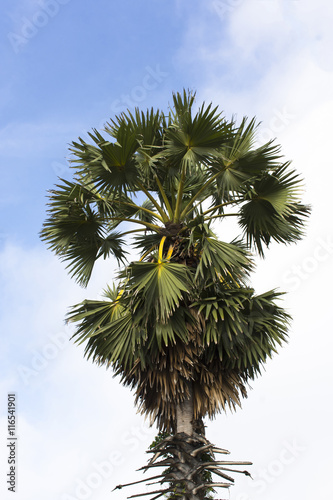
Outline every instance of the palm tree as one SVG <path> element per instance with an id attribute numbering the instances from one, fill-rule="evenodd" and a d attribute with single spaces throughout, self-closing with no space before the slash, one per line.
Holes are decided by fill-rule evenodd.
<path id="1" fill-rule="evenodd" d="M 195 95 L 185 92 L 173 95 L 173 105 L 168 114 L 158 111 L 123 113 L 105 125 L 107 139 L 94 129 L 90 134 L 92 145 L 80 139 L 71 146 L 75 171 L 73 182 L 62 180 L 50 194 L 49 213 L 41 235 L 51 249 L 65 261 L 71 275 L 83 286 L 87 285 L 97 258 L 113 256 L 121 265 L 126 263 L 126 250 L 133 236 L 133 246 L 141 255 L 140 259 L 121 267 L 116 285 L 106 287 L 104 300 L 87 300 L 73 307 L 68 320 L 78 323 L 74 336 L 78 343 L 86 342 L 86 355 L 98 364 L 110 366 L 121 378 L 122 383 L 134 389 L 138 406 L 167 435 L 158 445 L 149 467 L 157 466 L 156 459 L 165 456 L 159 464 L 169 466 L 162 479 L 168 482 L 170 488 L 158 490 L 156 498 L 166 492 L 187 499 L 205 498 L 210 487 L 230 485 L 202 479 L 209 470 L 231 481 L 224 471 L 230 462 L 211 462 L 214 451 L 224 453 L 204 438 L 203 417 L 215 417 L 219 411 L 238 406 L 247 393 L 246 384 L 258 375 L 261 367 L 286 339 L 289 317 L 276 301 L 281 294 L 273 290 L 257 296 L 249 284 L 249 276 L 254 265 L 251 249 L 262 255 L 272 241 L 288 244 L 300 239 L 309 208 L 299 202 L 301 181 L 288 162 L 284 162 L 279 147 L 272 141 L 259 147 L 255 144 L 257 125 L 255 119 L 244 118 L 238 126 L 234 120 L 227 121 L 213 104 L 205 105 L 194 111 Z M 235 218 L 236 238 L 230 244 L 220 240 L 216 233 L 221 222 Z M 178 465 L 182 460 L 187 466 L 181 470 Z"/>

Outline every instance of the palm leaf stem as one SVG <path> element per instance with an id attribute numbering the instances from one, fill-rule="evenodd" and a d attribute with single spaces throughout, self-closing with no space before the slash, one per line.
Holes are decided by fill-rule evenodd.
<path id="1" fill-rule="evenodd" d="M 159 246 L 158 261 L 159 265 L 162 262 L 163 258 L 163 252 L 164 244 L 166 237 L 167 236 L 163 236 L 162 238 Z"/>
<path id="2" fill-rule="evenodd" d="M 152 230 L 156 232 L 160 232 L 162 228 L 160 226 L 146 222 L 135 219 L 119 217 L 112 217 L 112 220 L 118 220 L 122 222 L 129 222 L 143 225 Z"/>
<path id="3" fill-rule="evenodd" d="M 181 178 L 177 192 L 177 198 L 176 205 L 174 213 L 174 223 L 178 223 L 181 218 L 180 212 L 181 204 L 183 196 L 183 191 L 185 182 L 186 172 L 186 164 L 184 163 L 182 170 Z"/>
<path id="4" fill-rule="evenodd" d="M 207 210 L 200 215 L 205 215 L 220 208 L 233 204 L 236 204 L 237 202 L 236 200 L 232 200 L 215 206 Z M 195 209 L 201 202 L 199 203 L 192 208 Z"/>
<path id="5" fill-rule="evenodd" d="M 140 262 L 144 260 L 143 259 L 151 253 L 151 251 L 155 249 L 158 245 L 159 244 L 154 244 L 151 248 L 142 255 L 139 260 Z"/>
<path id="6" fill-rule="evenodd" d="M 230 216 L 239 216 L 239 214 L 237 213 L 230 213 L 226 214 L 220 214 L 218 215 L 205 217 L 204 220 L 205 221 L 217 218 L 225 217 Z"/>
<path id="7" fill-rule="evenodd" d="M 155 179 L 159 189 L 161 195 L 163 199 L 169 215 L 170 220 L 172 220 L 174 213 L 173 215 L 173 211 L 168 199 L 162 185 L 157 175 L 155 173 Z"/>
<path id="8" fill-rule="evenodd" d="M 131 230 L 121 233 L 121 237 L 122 236 L 134 233 L 140 232 L 144 232 L 147 230 L 144 228 L 140 229 L 137 229 Z"/>
<path id="9" fill-rule="evenodd" d="M 164 223 L 169 221 L 167 214 L 165 213 L 161 207 L 156 201 L 155 199 L 143 185 L 139 182 L 138 181 L 138 185 L 140 188 L 146 195 L 155 207 L 160 214 L 162 218 Z"/>
<path id="10" fill-rule="evenodd" d="M 171 190 L 170 188 L 171 194 L 170 192 L 171 196 L 172 206 L 172 211 L 174 211 L 174 208 L 176 203 L 175 194 L 175 190 L 173 182 L 171 185 Z"/>
<path id="11" fill-rule="evenodd" d="M 121 204 L 135 208 L 138 210 L 141 210 L 157 218 L 163 223 L 165 222 L 161 216 L 156 214 L 155 212 L 144 207 L 136 205 L 137 204 L 126 202 L 119 202 L 119 204 Z"/>
<path id="12" fill-rule="evenodd" d="M 193 204 L 196 199 L 201 196 L 201 195 L 207 188 L 222 172 L 218 172 L 209 179 L 202 187 L 191 199 L 187 205 L 185 207 L 180 215 L 180 219 L 184 219 L 189 212 L 193 209 Z"/>
<path id="13" fill-rule="evenodd" d="M 228 272 L 227 270 L 227 273 L 230 277 L 237 287 L 238 288 L 240 288 L 240 285 L 237 281 L 232 275 L 229 270 Z"/>

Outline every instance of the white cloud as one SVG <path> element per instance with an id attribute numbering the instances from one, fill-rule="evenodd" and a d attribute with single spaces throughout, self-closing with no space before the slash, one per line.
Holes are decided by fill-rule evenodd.
<path id="1" fill-rule="evenodd" d="M 186 69 L 198 79 L 198 75 L 194 70 L 200 66 L 200 80 L 198 100 L 204 99 L 209 102 L 219 103 L 229 117 L 233 112 L 241 116 L 245 114 L 256 114 L 260 120 L 268 118 L 274 113 L 274 109 L 285 106 L 287 101 L 291 113 L 295 107 L 306 112 L 308 104 L 319 103 L 331 96 L 332 70 L 331 52 L 333 44 L 333 36 L 330 28 L 332 16 L 333 6 L 324 0 L 318 3 L 304 1 L 262 0 L 243 1 L 221 0 L 220 4 L 214 0 L 193 14 L 188 30 L 184 33 L 184 44 L 180 49 L 176 60 L 179 67 Z M 229 7 L 220 20 L 216 5 L 223 5 Z"/>

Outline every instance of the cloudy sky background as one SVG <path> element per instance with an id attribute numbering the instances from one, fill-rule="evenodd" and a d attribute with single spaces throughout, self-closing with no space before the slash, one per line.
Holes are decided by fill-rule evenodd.
<path id="1" fill-rule="evenodd" d="M 63 266 L 44 246 L 38 237 L 45 215 L 46 191 L 57 182 L 57 177 L 71 178 L 68 162 L 68 144 L 94 127 L 99 128 L 116 113 L 135 106 L 167 108 L 173 91 L 189 88 L 197 90 L 197 100 L 217 103 L 228 117 L 256 116 L 262 122 L 258 142 L 277 137 L 285 155 L 305 179 L 304 199 L 314 207 L 305 239 L 294 247 L 272 247 L 264 261 L 259 261 L 253 281 L 258 293 L 275 287 L 288 292 L 283 303 L 293 317 L 289 344 L 268 364 L 262 377 L 254 382 L 247 400 L 236 414 L 222 414 L 213 422 L 207 422 L 207 438 L 231 451 L 234 459 L 254 461 L 251 471 L 254 480 L 239 477 L 230 492 L 231 500 L 331 499 L 332 355 L 331 292 L 333 241 L 331 194 L 333 175 L 330 155 L 333 105 L 333 4 L 326 0 L 176 0 L 80 2 L 76 0 L 3 0 L 0 24 L 1 91 L 0 96 L 0 205 L 0 270 L 1 290 L 0 313 L 0 496 L 6 500 L 14 496 L 7 489 L 7 393 L 17 393 L 18 475 L 16 500 L 118 500 L 136 492 L 135 488 L 110 493 L 115 485 L 142 477 L 133 472 L 147 460 L 145 451 L 156 433 L 135 411 L 132 393 L 120 386 L 111 373 L 84 360 L 83 350 L 68 341 L 72 331 L 63 323 L 68 307 L 86 298 L 96 298 L 115 273 L 113 261 L 97 265 L 91 284 L 85 291 L 69 279 Z M 229 498 L 229 493 L 221 491 L 215 498 Z"/>

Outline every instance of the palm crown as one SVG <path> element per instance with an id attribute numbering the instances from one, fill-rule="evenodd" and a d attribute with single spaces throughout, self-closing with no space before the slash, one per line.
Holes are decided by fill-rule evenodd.
<path id="1" fill-rule="evenodd" d="M 289 317 L 275 301 L 280 294 L 273 290 L 258 296 L 247 283 L 254 264 L 249 250 L 256 249 L 261 256 L 272 240 L 290 244 L 301 238 L 304 220 L 310 209 L 299 201 L 301 181 L 288 162 L 283 162 L 279 147 L 273 141 L 259 147 L 255 145 L 256 121 L 244 118 L 239 125 L 226 120 L 212 104 L 202 106 L 194 113 L 194 95 L 185 92 L 173 95 L 173 106 L 168 114 L 158 111 L 123 113 L 105 126 L 106 139 L 95 129 L 90 135 L 93 145 L 81 140 L 72 144 L 73 162 L 76 170 L 73 182 L 63 180 L 50 194 L 49 215 L 42 231 L 42 238 L 68 265 L 69 272 L 83 286 L 87 285 L 97 258 L 113 256 L 124 265 L 129 235 L 134 236 L 134 246 L 141 254 L 140 260 L 130 263 L 120 271 L 117 286 L 107 287 L 104 300 L 87 300 L 73 308 L 69 319 L 77 323 L 76 342 L 86 342 L 86 354 L 99 364 L 111 365 L 124 383 L 135 389 L 137 401 L 142 411 L 155 419 L 161 429 L 175 430 L 177 406 L 193 394 L 195 419 L 213 415 L 222 408 L 240 404 L 240 396 L 246 396 L 246 383 L 260 372 L 260 367 L 286 338 Z M 238 239 L 230 243 L 221 241 L 214 232 L 214 222 L 235 216 L 240 229 Z"/>

